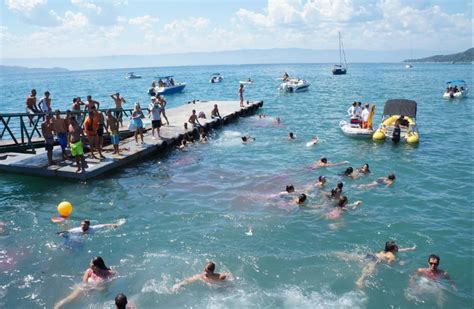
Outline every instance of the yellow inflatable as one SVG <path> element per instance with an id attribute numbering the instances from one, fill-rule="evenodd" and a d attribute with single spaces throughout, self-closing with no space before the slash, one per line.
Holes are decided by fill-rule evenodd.
<path id="1" fill-rule="evenodd" d="M 399 115 L 393 115 L 385 120 L 382 124 L 386 126 L 393 126 L 394 124 L 400 117 Z M 404 115 L 404 119 L 406 119 L 409 123 L 409 125 L 414 125 L 416 124 L 414 120 L 409 117 L 405 116 Z"/>
<path id="2" fill-rule="evenodd" d="M 383 130 L 379 129 L 373 134 L 373 140 L 384 140 L 385 138 L 385 132 Z"/>
<path id="3" fill-rule="evenodd" d="M 60 205 L 57 206 L 57 210 L 60 216 L 65 218 L 70 216 L 73 210 L 73 207 L 71 203 L 66 201 L 64 201 L 58 204 Z"/>

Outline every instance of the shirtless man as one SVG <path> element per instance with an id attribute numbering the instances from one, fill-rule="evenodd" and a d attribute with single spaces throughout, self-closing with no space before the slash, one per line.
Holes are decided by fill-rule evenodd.
<path id="1" fill-rule="evenodd" d="M 26 112 L 31 115 L 29 117 L 30 121 L 29 125 L 31 128 L 33 121 L 33 115 L 39 112 L 39 110 L 36 104 L 36 95 L 37 93 L 35 89 L 31 89 L 31 94 L 27 97 L 26 102 Z"/>
<path id="2" fill-rule="evenodd" d="M 48 91 L 47 90 L 44 94 L 44 96 L 39 102 L 38 106 L 41 112 L 46 113 L 50 113 L 52 112 L 51 103 L 50 92 Z"/>
<path id="3" fill-rule="evenodd" d="M 192 115 L 189 117 L 188 122 L 192 124 L 194 128 L 195 127 L 201 126 L 201 124 L 199 122 L 198 118 L 196 114 L 196 110 L 192 110 Z"/>
<path id="4" fill-rule="evenodd" d="M 397 244 L 393 241 L 386 242 L 384 251 L 380 251 L 379 253 L 371 254 L 366 254 L 365 259 L 369 260 L 368 264 L 363 268 L 362 274 L 356 282 L 356 285 L 361 288 L 364 284 L 366 278 L 375 272 L 376 265 L 380 262 L 384 262 L 390 264 L 396 261 L 396 256 L 394 255 L 398 252 L 407 251 L 411 251 L 416 250 L 416 246 L 409 248 L 399 248 Z"/>
<path id="5" fill-rule="evenodd" d="M 98 127 L 97 130 L 97 140 L 96 142 L 100 158 L 106 158 L 102 155 L 103 141 L 103 136 L 105 132 L 106 128 L 105 127 L 105 120 L 104 115 L 93 106 L 92 109 L 95 113 L 97 120 Z"/>
<path id="6" fill-rule="evenodd" d="M 218 105 L 216 104 L 215 103 L 213 110 L 211 112 L 211 118 L 213 119 L 217 118 L 221 119 L 221 117 L 218 109 Z"/>
<path id="7" fill-rule="evenodd" d="M 111 141 L 112 145 L 113 143 L 114 150 L 113 154 L 119 154 L 119 143 L 120 139 L 119 130 L 119 124 L 118 119 L 113 116 L 111 111 L 109 110 L 108 109 L 106 113 L 107 117 L 107 132 L 109 132 Z"/>
<path id="8" fill-rule="evenodd" d="M 123 119 L 123 103 L 126 103 L 126 101 L 123 97 L 122 98 L 118 92 L 116 93 L 111 95 L 111 97 L 114 101 L 116 107 L 115 116 L 119 122 L 121 127 L 123 126 L 123 122 L 122 117 Z"/>
<path id="9" fill-rule="evenodd" d="M 166 115 L 165 107 L 167 103 L 163 96 L 158 95 L 157 98 L 162 110 L 161 113 L 166 122 L 167 125 L 169 125 L 169 123 L 168 119 Z"/>
<path id="10" fill-rule="evenodd" d="M 69 142 L 71 150 L 71 155 L 75 157 L 78 168 L 76 171 L 77 172 L 85 171 L 84 153 L 83 148 L 82 140 L 81 138 L 85 135 L 82 129 L 76 120 L 74 116 L 70 118 L 69 133 Z"/>
<path id="11" fill-rule="evenodd" d="M 85 112 L 88 110 L 92 110 L 92 107 L 95 106 L 95 107 L 98 111 L 100 107 L 100 103 L 97 101 L 93 100 L 91 95 L 88 95 L 86 101 L 84 109 L 84 113 Z"/>
<path id="12" fill-rule="evenodd" d="M 66 125 L 65 119 L 61 118 L 60 110 L 56 110 L 55 112 L 55 116 L 52 120 L 52 122 L 54 126 L 54 130 L 57 136 L 58 141 L 61 147 L 62 152 L 63 160 L 67 160 L 68 158 L 66 152 L 66 148 L 68 144 L 68 140 L 67 135 L 68 128 Z"/>
<path id="13" fill-rule="evenodd" d="M 440 262 L 440 257 L 436 255 L 432 254 L 428 257 L 428 267 L 426 268 L 418 268 L 416 272 L 416 275 L 425 277 L 432 280 L 442 280 L 444 279 L 449 281 L 452 287 L 456 290 L 456 287 L 454 283 L 446 271 L 443 270 L 438 268 L 438 266 Z M 415 277 L 412 277 L 411 280 L 415 280 Z"/>
<path id="14" fill-rule="evenodd" d="M 77 98 L 73 98 L 73 102 L 71 108 L 71 109 L 75 116 L 77 121 L 80 123 L 82 122 L 82 115 L 80 114 L 81 110 L 81 105 L 85 105 L 84 101 L 83 103 L 80 97 L 75 97 Z"/>
<path id="15" fill-rule="evenodd" d="M 54 139 L 54 126 L 50 114 L 46 114 L 45 119 L 41 125 L 41 128 L 43 136 L 45 140 L 45 148 L 47 152 L 48 162 L 48 166 L 50 166 L 54 163 L 52 159 L 53 155 Z"/>
<path id="16" fill-rule="evenodd" d="M 313 168 L 328 167 L 341 165 L 348 164 L 350 163 L 347 161 L 346 161 L 335 163 L 329 163 L 327 159 L 328 158 L 323 157 L 317 162 L 313 164 Z"/>
<path id="17" fill-rule="evenodd" d="M 211 262 L 209 262 L 205 265 L 204 270 L 204 272 L 202 273 L 197 274 L 178 283 L 173 286 L 173 291 L 177 292 L 176 291 L 183 286 L 186 285 L 193 283 L 199 280 L 201 280 L 205 282 L 218 282 L 226 280 L 227 278 L 230 274 L 228 273 L 215 273 L 215 263 Z"/>
<path id="18" fill-rule="evenodd" d="M 392 185 L 393 184 L 396 177 L 394 173 L 390 173 L 387 177 L 381 177 L 374 181 L 368 184 L 363 184 L 358 186 L 358 188 L 362 189 L 366 189 L 373 188 L 379 186 L 384 186 L 388 187 Z"/>
<path id="19" fill-rule="evenodd" d="M 109 224 L 103 224 L 95 225 L 91 226 L 89 220 L 85 220 L 81 221 L 80 227 L 76 227 L 65 231 L 58 232 L 57 234 L 64 237 L 68 237 L 70 235 L 80 235 L 91 234 L 97 231 L 98 230 L 106 228 L 116 228 L 122 225 L 126 222 L 125 219 L 120 219 L 117 223 Z"/>

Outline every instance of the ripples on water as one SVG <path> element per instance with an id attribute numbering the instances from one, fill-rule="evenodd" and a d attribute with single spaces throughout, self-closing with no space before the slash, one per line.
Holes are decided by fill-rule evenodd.
<path id="1" fill-rule="evenodd" d="M 253 307 L 317 308 L 444 307 L 455 308 L 472 306 L 472 195 L 473 189 L 472 148 L 472 99 L 452 102 L 441 99 L 445 79 L 464 78 L 472 88 L 471 65 L 418 65 L 407 71 L 402 64 L 352 65 L 348 76 L 332 77 L 329 65 L 278 65 L 169 68 L 134 70 L 145 77 L 141 80 L 126 81 L 122 79 L 127 70 L 92 71 L 18 76 L 1 76 L 1 111 L 22 111 L 25 97 L 33 86 L 41 93 L 48 88 L 52 93 L 55 106 L 68 107 L 72 96 L 92 94 L 107 106 L 113 105 L 107 94 L 120 90 L 129 102 L 146 101 L 145 91 L 156 72 L 172 74 L 189 84 L 185 92 L 168 98 L 170 108 L 192 99 L 237 99 L 237 81 L 250 76 L 257 82 L 246 88 L 246 98 L 265 100 L 262 112 L 274 118 L 260 119 L 252 116 L 212 133 L 210 143 L 191 145 L 187 151 L 171 151 L 128 167 L 101 179 L 81 183 L 58 181 L 14 175 L 0 175 L 0 220 L 6 223 L 7 232 L 0 237 L 0 305 L 5 308 L 48 307 L 66 295 L 79 281 L 91 258 L 99 255 L 120 274 L 102 291 L 91 291 L 69 306 L 75 308 L 100 306 L 113 307 L 112 299 L 122 291 L 140 308 L 166 307 L 247 308 Z M 418 119 L 421 141 L 419 146 L 398 145 L 346 138 L 339 130 L 338 125 L 352 100 L 375 102 L 377 106 L 375 120 L 379 121 L 384 101 L 390 98 L 408 98 L 418 101 Z M 329 188 L 335 185 L 346 166 L 312 170 L 306 167 L 325 155 L 331 161 L 350 161 L 353 167 L 369 162 L 372 174 L 362 179 L 345 180 L 344 191 L 352 201 L 363 199 L 363 204 L 337 221 L 326 221 L 324 209 L 298 209 L 273 196 L 291 182 L 299 189 L 315 182 L 318 175 L 327 175 Z M 69 226 L 77 226 L 80 219 L 90 218 L 93 224 L 111 222 L 124 217 L 128 223 L 116 230 L 102 231 L 67 249 L 55 234 L 61 228 L 50 221 L 60 200 L 69 200 L 76 206 Z M 382 250 L 384 242 L 393 238 L 402 246 L 417 245 L 417 251 L 398 254 L 403 265 L 381 266 L 362 292 L 354 288 L 364 263 L 337 259 L 337 252 L 365 253 Z M 432 253 L 441 254 L 441 268 L 448 270 L 458 286 L 458 292 L 438 287 L 409 286 L 409 276 L 417 267 L 425 267 L 427 256 Z M 185 287 L 177 295 L 170 291 L 175 283 L 200 271 L 206 260 L 215 260 L 219 271 L 231 272 L 236 278 L 227 285 L 212 288 L 200 283 Z M 276 79 L 285 71 L 309 80 L 313 84 L 308 92 L 288 95 L 278 93 Z M 361 190 L 354 187 L 395 171 L 398 177 L 393 187 Z M 219 70 L 226 80 L 221 84 L 209 85 L 207 76 Z M 242 146 L 239 137 L 246 134 L 256 136 L 255 142 Z M 315 134 L 323 141 L 314 147 L 304 146 Z M 316 190 L 309 198 L 312 203 L 324 202 Z M 298 139 L 289 143 L 286 137 L 291 130 Z M 283 119 L 281 127 L 274 125 L 275 116 Z"/>

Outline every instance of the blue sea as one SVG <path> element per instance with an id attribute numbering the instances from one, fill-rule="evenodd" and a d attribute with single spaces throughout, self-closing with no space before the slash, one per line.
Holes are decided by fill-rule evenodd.
<path id="1" fill-rule="evenodd" d="M 208 144 L 194 143 L 186 151 L 172 150 L 131 165 L 99 179 L 85 182 L 73 182 L 0 173 L 0 219 L 6 229 L 0 237 L 0 308 L 50 308 L 81 282 L 83 274 L 94 256 L 101 256 L 118 274 L 103 290 L 88 290 L 64 308 L 112 308 L 115 295 L 121 291 L 139 308 L 470 308 L 474 305 L 473 286 L 473 99 L 443 100 L 442 96 L 447 79 L 464 79 L 472 88 L 472 65 L 417 64 L 410 70 L 401 64 L 352 64 L 346 76 L 332 76 L 330 64 L 301 64 L 179 67 L 133 69 L 144 78 L 126 81 L 124 77 L 131 69 L 60 72 L 56 73 L 0 74 L 0 112 L 23 112 L 26 97 L 32 87 L 41 94 L 48 89 L 52 95 L 54 108 L 69 109 L 73 97 L 91 95 L 105 107 L 113 107 L 110 93 L 121 92 L 130 108 L 135 101 L 147 102 L 147 90 L 156 75 L 175 74 L 175 80 L 188 83 L 184 93 L 166 96 L 170 108 L 194 100 L 238 100 L 238 81 L 251 77 L 256 82 L 245 87 L 245 100 L 263 100 L 263 120 L 254 115 L 212 132 Z M 396 98 L 412 99 L 418 103 L 418 125 L 421 142 L 416 146 L 350 138 L 342 134 L 337 124 L 345 118 L 347 109 L 354 100 L 375 103 L 374 123 L 379 124 L 385 100 Z M 309 192 L 308 205 L 320 205 L 328 202 L 313 185 L 320 174 L 328 178 L 327 191 L 341 180 L 350 202 L 361 200 L 363 204 L 336 220 L 326 220 L 327 208 L 300 208 L 278 195 L 288 184 Z M 382 251 L 387 240 L 394 240 L 402 247 L 416 246 L 416 250 L 397 253 L 397 261 L 391 265 L 380 264 L 361 290 L 354 285 L 366 262 L 355 255 Z M 55 232 L 78 225 L 86 217 L 96 224 L 126 219 L 126 224 L 116 229 L 102 230 L 68 247 Z M 174 284 L 201 271 L 208 260 L 215 261 L 218 271 L 232 273 L 232 279 L 224 285 L 191 284 L 174 293 Z M 410 279 L 418 268 L 426 267 L 429 254 L 441 256 L 440 267 L 449 273 L 457 289 L 445 283 Z M 279 79 L 285 71 L 312 83 L 308 92 L 288 94 L 278 92 Z M 74 205 L 74 213 L 64 227 L 49 219 L 57 214 L 56 205 L 65 199 Z M 358 185 L 368 183 L 393 171 L 398 176 L 393 186 L 361 190 Z M 338 176 L 347 166 L 358 167 L 366 163 L 370 165 L 371 175 L 353 180 Z M 323 156 L 332 162 L 349 161 L 347 165 L 317 169 L 307 168 Z M 217 71 L 225 77 L 221 84 L 209 84 L 210 75 Z M 244 145 L 240 141 L 241 134 L 257 137 L 254 142 Z M 305 146 L 312 136 L 318 136 L 321 142 L 313 147 Z M 288 132 L 294 132 L 296 140 L 287 140 Z M 282 125 L 275 125 L 275 117 L 281 117 Z"/>

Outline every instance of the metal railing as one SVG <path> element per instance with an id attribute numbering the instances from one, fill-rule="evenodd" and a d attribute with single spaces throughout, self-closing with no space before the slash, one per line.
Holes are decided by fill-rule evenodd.
<path id="1" fill-rule="evenodd" d="M 41 133 L 41 125 L 45 117 L 46 113 L 37 113 L 33 114 L 25 113 L 4 113 L 0 115 L 0 150 L 3 148 L 7 148 L 14 152 L 31 152 L 35 153 L 35 144 L 40 144 L 45 143 Z M 104 119 L 106 124 L 106 119 L 105 112 L 109 110 L 113 113 L 122 112 L 122 119 L 130 116 L 134 109 L 112 109 L 100 109 L 98 111 L 104 114 Z M 79 120 L 81 127 L 83 127 L 83 123 L 89 111 L 71 111 L 71 114 Z M 60 111 L 61 115 L 65 115 L 66 111 Z M 50 113 L 54 118 L 54 112 Z"/>

